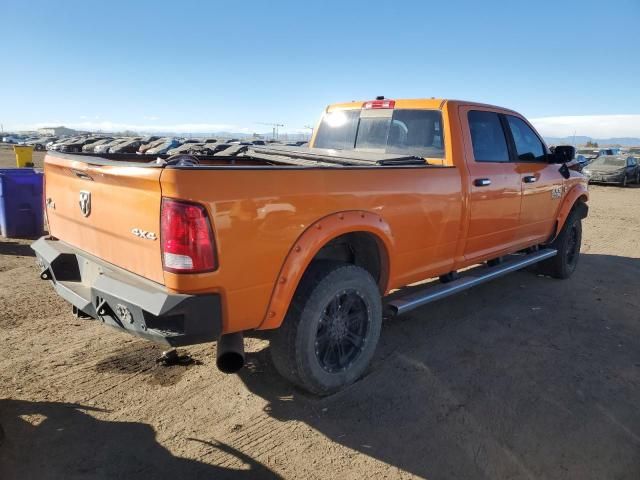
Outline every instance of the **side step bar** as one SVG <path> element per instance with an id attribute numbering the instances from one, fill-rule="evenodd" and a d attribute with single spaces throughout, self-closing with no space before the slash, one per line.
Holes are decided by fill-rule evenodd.
<path id="1" fill-rule="evenodd" d="M 463 277 L 447 283 L 432 284 L 419 291 L 411 293 L 388 302 L 387 306 L 393 314 L 400 315 L 427 304 L 441 299 L 521 269 L 556 255 L 558 250 L 547 248 L 533 253 L 513 255 L 502 263 L 491 267 L 482 266 L 463 272 Z"/>

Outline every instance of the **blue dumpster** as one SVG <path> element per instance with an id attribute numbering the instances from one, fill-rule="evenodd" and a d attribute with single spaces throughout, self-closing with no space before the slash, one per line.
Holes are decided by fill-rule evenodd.
<path id="1" fill-rule="evenodd" d="M 0 235 L 6 237 L 35 237 L 43 235 L 43 174 L 29 168 L 18 168 L 14 169 L 0 169 Z"/>

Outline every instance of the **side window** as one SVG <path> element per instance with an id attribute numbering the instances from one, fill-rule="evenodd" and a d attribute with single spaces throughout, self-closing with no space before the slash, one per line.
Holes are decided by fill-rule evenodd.
<path id="1" fill-rule="evenodd" d="M 468 116 L 468 120 L 472 142 L 474 157 L 477 162 L 509 162 L 509 154 L 505 134 L 498 114 L 494 112 L 480 111 L 469 111 Z"/>
<path id="2" fill-rule="evenodd" d="M 545 150 L 543 145 L 538 137 L 530 127 L 520 118 L 512 116 L 507 116 L 508 123 L 514 140 L 518 160 L 523 161 L 534 161 L 545 162 Z"/>

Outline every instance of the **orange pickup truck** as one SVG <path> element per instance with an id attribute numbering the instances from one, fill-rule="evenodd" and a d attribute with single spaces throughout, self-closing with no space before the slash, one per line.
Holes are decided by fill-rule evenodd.
<path id="1" fill-rule="evenodd" d="M 588 214 L 586 177 L 566 167 L 574 148 L 561 146 L 551 151 L 524 117 L 508 109 L 463 101 L 431 99 L 391 100 L 379 97 L 375 100 L 332 105 L 324 112 L 308 148 L 280 146 L 247 146 L 226 157 L 181 155 L 143 160 L 137 155 L 78 155 L 49 152 L 45 160 L 45 205 L 51 233 L 32 244 L 45 278 L 78 314 L 171 347 L 218 340 L 217 366 L 226 373 L 238 370 L 244 363 L 243 334 L 267 329 L 273 361 L 281 375 L 303 388 L 318 395 L 332 393 L 360 378 L 371 361 L 380 333 L 383 314 L 400 314 L 510 272 L 536 264 L 539 271 L 557 278 L 569 278 L 578 263 L 581 239 L 581 220 Z M 386 298 L 390 292 L 429 279 L 420 289 L 401 290 Z"/>

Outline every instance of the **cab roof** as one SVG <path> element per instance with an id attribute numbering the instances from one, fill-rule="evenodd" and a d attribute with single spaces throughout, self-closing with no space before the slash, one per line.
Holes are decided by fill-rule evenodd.
<path id="1" fill-rule="evenodd" d="M 328 112 L 339 110 L 347 110 L 362 109 L 365 104 L 369 102 L 373 102 L 383 100 L 396 102 L 393 108 L 398 109 L 443 109 L 446 103 L 452 106 L 457 105 L 465 105 L 485 107 L 498 110 L 517 113 L 509 109 L 493 105 L 476 102 L 460 100 L 430 97 L 432 98 L 404 99 L 395 99 L 380 97 L 373 99 L 332 104 L 327 107 L 325 111 Z"/>

